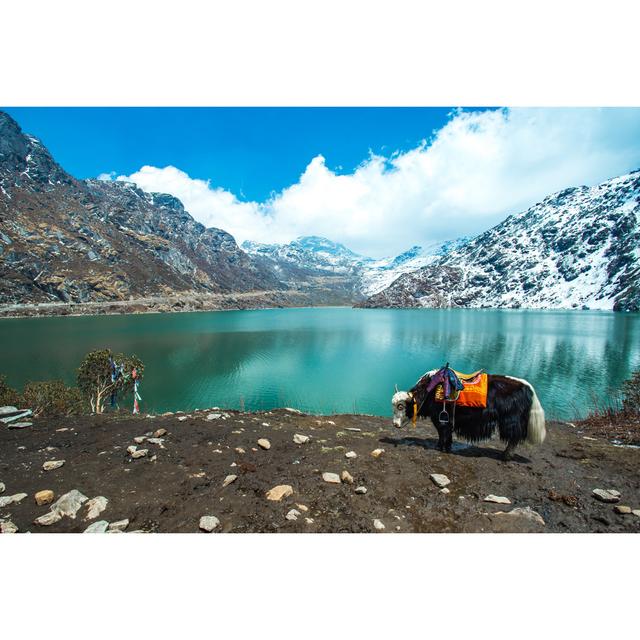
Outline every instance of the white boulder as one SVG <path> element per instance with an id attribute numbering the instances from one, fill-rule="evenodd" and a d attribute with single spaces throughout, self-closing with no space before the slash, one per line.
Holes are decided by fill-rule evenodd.
<path id="1" fill-rule="evenodd" d="M 43 470 L 48 471 L 54 470 L 59 468 L 63 466 L 65 464 L 65 460 L 53 460 L 49 461 L 46 461 L 43 465 Z"/>
<path id="2" fill-rule="evenodd" d="M 87 527 L 83 533 L 104 533 L 107 531 L 109 524 L 107 521 L 102 520 L 91 524 Z"/>
<path id="3" fill-rule="evenodd" d="M 490 494 L 484 498 L 484 502 L 494 503 L 501 504 L 511 504 L 511 500 L 506 497 L 493 495 L 494 494 Z"/>
<path id="4" fill-rule="evenodd" d="M 430 478 L 438 488 L 443 488 L 450 484 L 450 479 L 446 475 L 434 473 L 435 474 L 430 474 Z"/>
<path id="5" fill-rule="evenodd" d="M 103 496 L 99 496 L 87 501 L 86 506 L 88 507 L 88 511 L 85 520 L 91 520 L 97 517 L 101 512 L 105 510 L 108 504 L 108 499 Z"/>
<path id="6" fill-rule="evenodd" d="M 218 518 L 214 516 L 201 516 L 199 523 L 199 528 L 204 531 L 211 532 L 219 526 L 220 522 Z"/>
<path id="7" fill-rule="evenodd" d="M 617 490 L 611 489 L 606 490 L 604 489 L 593 489 L 592 493 L 597 499 L 603 502 L 610 503 L 615 503 L 619 501 L 621 494 Z"/>

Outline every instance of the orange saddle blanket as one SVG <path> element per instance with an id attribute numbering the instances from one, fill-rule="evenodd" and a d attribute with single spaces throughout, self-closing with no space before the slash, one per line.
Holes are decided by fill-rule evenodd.
<path id="1" fill-rule="evenodd" d="M 464 387 L 460 392 L 456 400 L 455 396 L 448 401 L 456 401 L 457 405 L 461 406 L 483 408 L 487 407 L 488 379 L 487 373 L 480 373 L 474 377 L 469 377 L 464 374 L 454 371 L 461 381 Z M 444 400 L 443 384 L 439 384 L 436 388 L 435 399 L 441 402 Z"/>

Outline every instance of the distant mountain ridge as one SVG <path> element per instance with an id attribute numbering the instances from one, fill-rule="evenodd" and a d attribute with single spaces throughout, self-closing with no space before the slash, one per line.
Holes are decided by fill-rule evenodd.
<path id="1" fill-rule="evenodd" d="M 430 263 L 454 249 L 468 242 L 469 238 L 463 238 L 443 243 L 432 243 L 426 247 L 415 246 L 398 256 L 380 259 L 376 259 L 355 253 L 342 244 L 317 236 L 304 236 L 296 239 L 287 244 L 264 244 L 248 241 L 242 243 L 241 247 L 251 255 L 261 257 L 268 261 L 271 267 L 291 286 L 306 279 L 307 283 L 316 278 L 323 278 L 326 285 L 328 278 L 339 283 L 345 293 L 349 291 L 353 300 L 362 299 L 383 289 L 403 274 L 414 271 Z"/>
<path id="2" fill-rule="evenodd" d="M 640 311 L 640 170 L 629 174 L 611 179 L 593 187 L 569 188 L 552 195 L 521 213 L 510 216 L 503 222 L 417 271 L 403 275 L 383 290 L 368 298 L 361 307 L 477 307 L 532 308 L 580 308 Z"/>

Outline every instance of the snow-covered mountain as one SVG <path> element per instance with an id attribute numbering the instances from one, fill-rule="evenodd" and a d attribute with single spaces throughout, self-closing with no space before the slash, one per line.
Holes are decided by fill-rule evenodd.
<path id="1" fill-rule="evenodd" d="M 360 289 L 366 296 L 371 296 L 383 290 L 392 284 L 397 278 L 406 273 L 411 273 L 434 262 L 438 259 L 461 247 L 469 241 L 471 237 L 463 237 L 458 239 L 447 241 L 443 243 L 435 242 L 421 246 L 417 245 L 393 258 L 387 258 L 375 261 L 370 261 L 364 264 L 362 269 Z"/>
<path id="2" fill-rule="evenodd" d="M 463 238 L 443 243 L 436 242 L 423 246 L 415 246 L 398 256 L 376 259 L 355 253 L 342 244 L 317 236 L 299 237 L 288 244 L 262 244 L 245 240 L 241 247 L 250 255 L 264 258 L 281 278 L 293 286 L 295 281 L 308 280 L 319 277 L 323 278 L 326 285 L 331 278 L 339 278 L 340 286 L 350 289 L 356 299 L 372 295 L 386 288 L 400 276 L 420 269 L 468 242 L 470 238 Z"/>
<path id="3" fill-rule="evenodd" d="M 570 188 L 549 196 L 524 212 L 508 217 L 505 221 L 418 270 L 401 276 L 388 287 L 363 303 L 364 307 L 435 307 L 582 308 L 639 311 L 640 304 L 640 170 L 591 187 Z"/>
<path id="4" fill-rule="evenodd" d="M 265 244 L 249 241 L 243 242 L 241 246 L 248 254 L 260 256 L 278 263 L 283 263 L 302 268 L 326 271 L 330 273 L 350 273 L 356 265 L 362 264 L 370 259 L 355 253 L 343 245 L 318 236 L 303 236 L 287 244 Z"/>

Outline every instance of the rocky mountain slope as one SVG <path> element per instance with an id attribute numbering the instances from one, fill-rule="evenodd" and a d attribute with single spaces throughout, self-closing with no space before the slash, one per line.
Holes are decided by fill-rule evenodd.
<path id="1" fill-rule="evenodd" d="M 0 112 L 0 303 L 15 303 L 66 301 L 77 302 L 117 300 L 182 292 L 220 293 L 282 289 L 283 285 L 272 270 L 240 249 L 231 235 L 219 229 L 207 228 L 195 221 L 176 198 L 166 194 L 146 193 L 131 183 L 76 180 L 59 166 L 39 140 L 22 132 L 18 124 L 7 113 Z"/>
<path id="2" fill-rule="evenodd" d="M 552 195 L 523 212 L 509 217 L 505 221 L 418 271 L 401 276 L 387 288 L 363 302 L 363 307 L 436 307 L 583 308 L 640 311 L 640 170 L 590 188 L 585 186 L 567 189 Z"/>

